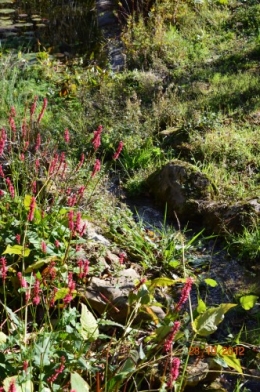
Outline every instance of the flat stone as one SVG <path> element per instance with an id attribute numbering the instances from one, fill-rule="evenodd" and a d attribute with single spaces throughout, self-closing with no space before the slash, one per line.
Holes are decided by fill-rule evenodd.
<path id="1" fill-rule="evenodd" d="M 96 242 L 103 244 L 105 246 L 109 246 L 111 242 L 102 235 L 98 233 L 97 232 L 98 228 L 90 222 L 85 220 L 82 220 L 81 226 L 83 226 L 86 222 L 86 231 L 84 235 L 85 236 L 89 239 Z"/>
<path id="2" fill-rule="evenodd" d="M 122 269 L 117 277 L 111 277 L 107 279 L 93 278 L 90 283 L 84 290 L 83 296 L 84 296 L 89 304 L 95 311 L 101 315 L 105 312 L 107 312 L 108 316 L 117 322 L 124 323 L 132 310 L 128 302 L 129 294 L 135 289 L 136 285 L 140 280 L 140 276 L 134 269 L 131 268 L 127 269 Z M 159 306 L 149 306 L 157 318 L 160 319 L 166 317 L 164 312 Z M 139 322 L 143 320 L 151 320 L 151 316 L 145 312 L 140 312 L 136 318 L 136 322 Z"/>

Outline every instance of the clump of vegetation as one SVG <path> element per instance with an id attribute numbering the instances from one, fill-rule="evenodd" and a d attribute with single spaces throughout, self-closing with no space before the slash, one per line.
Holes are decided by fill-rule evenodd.
<path id="1" fill-rule="evenodd" d="M 193 320 L 193 313 L 190 308 L 191 320 L 183 321 L 180 311 L 188 299 L 194 280 L 190 277 L 175 279 L 163 277 L 147 281 L 143 278 L 129 294 L 129 303 L 134 309 L 129 315 L 126 327 L 107 318 L 105 313 L 98 319 L 87 307 L 81 292 L 88 279 L 98 268 L 87 258 L 79 255 L 86 250 L 87 242 L 85 235 L 88 223 L 84 216 L 90 212 L 88 204 L 101 164 L 95 155 L 101 144 L 102 125 L 97 128 L 91 141 L 93 154 L 86 158 L 83 153 L 78 163 L 66 156 L 70 140 L 69 129 L 64 130 L 62 145 L 41 132 L 41 122 L 46 111 L 48 100 L 44 98 L 41 109 L 36 116 L 38 98 L 36 97 L 18 127 L 15 107 L 11 108 L 8 120 L 8 130 L 1 128 L 0 147 L 1 165 L 0 169 L 1 179 L 1 278 L 2 282 L 1 297 L 2 314 L 1 319 L 1 347 L 4 353 L 1 374 L 4 390 L 8 391 L 17 389 L 44 390 L 101 390 L 105 384 L 108 391 L 114 391 L 127 386 L 145 384 L 150 387 L 159 383 L 162 388 L 172 388 L 179 375 L 182 356 L 185 364 L 179 386 L 186 384 L 184 376 L 188 358 L 187 352 L 180 348 L 186 346 L 182 334 L 177 335 L 181 327 L 188 328 L 188 322 L 193 321 L 194 340 L 196 335 L 207 336 L 214 331 L 224 315 L 234 304 L 223 304 L 219 307 L 206 310 L 203 304 L 203 318 L 200 314 Z M 175 268 L 179 265 L 172 257 L 179 255 L 170 236 L 168 243 L 165 236 L 158 247 L 152 243 L 143 250 L 145 240 L 127 228 L 133 236 L 129 249 L 142 256 L 161 258 L 167 275 L 168 267 Z M 150 307 L 153 302 L 156 288 L 172 286 L 179 282 L 184 284 L 180 297 L 173 310 L 167 307 L 167 316 L 160 322 Z M 144 310 L 151 315 L 153 322 L 150 329 L 142 338 L 141 351 L 137 346 L 142 333 L 140 327 L 134 325 L 135 315 Z M 155 375 L 155 381 L 145 378 L 145 371 L 159 365 L 160 357 L 165 361 L 161 377 Z M 216 317 L 212 329 L 204 331 L 206 314 Z M 113 160 L 118 160 L 124 145 L 120 142 L 113 156 Z M 104 332 L 106 326 L 113 327 L 117 334 L 112 338 Z M 123 354 L 122 362 L 118 363 L 121 348 L 128 351 L 129 359 Z M 233 367 L 241 373 L 241 368 L 237 359 Z M 149 263 L 147 259 L 140 264 L 146 271 Z M 180 340 L 177 348 L 173 350 L 172 343 Z M 150 260 L 149 267 L 160 265 Z M 166 249 L 159 255 L 163 242 Z M 122 230 L 128 226 L 123 225 Z"/>

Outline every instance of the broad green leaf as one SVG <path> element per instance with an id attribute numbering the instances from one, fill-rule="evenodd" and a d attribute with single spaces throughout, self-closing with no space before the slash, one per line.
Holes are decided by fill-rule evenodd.
<path id="1" fill-rule="evenodd" d="M 251 295 L 247 295 L 240 297 L 240 303 L 243 308 L 243 309 L 248 310 L 252 308 L 253 308 L 257 301 L 258 297 L 259 296 Z"/>
<path id="2" fill-rule="evenodd" d="M 70 290 L 69 288 L 62 288 L 58 290 L 55 295 L 54 300 L 55 301 L 63 299 L 69 294 Z M 76 293 L 76 290 L 73 290 L 72 295 L 73 293 L 73 297 Z"/>
<path id="3" fill-rule="evenodd" d="M 49 256 L 51 257 L 47 257 L 44 259 L 37 260 L 37 261 L 29 266 L 25 271 L 25 273 L 27 273 L 31 272 L 35 270 L 37 270 L 43 266 L 43 265 L 48 264 L 52 261 L 55 261 L 59 258 L 57 257 Z"/>
<path id="4" fill-rule="evenodd" d="M 136 371 L 136 364 L 133 360 L 132 358 L 128 358 L 124 363 L 122 367 L 119 371 L 120 375 L 129 375 L 133 372 Z"/>
<path id="5" fill-rule="evenodd" d="M 2 332 L 0 332 L 0 345 L 5 343 L 7 339 L 7 335 L 6 335 Z"/>
<path id="6" fill-rule="evenodd" d="M 74 392 L 89 392 L 90 390 L 90 388 L 87 382 L 77 373 L 71 373 L 71 389 L 74 390 L 76 391 Z"/>
<path id="7" fill-rule="evenodd" d="M 33 383 L 29 380 L 26 381 L 19 385 L 18 384 L 17 382 L 18 376 L 10 376 L 12 377 L 7 377 L 3 382 L 4 387 L 5 391 L 9 391 L 10 389 L 10 385 L 14 382 L 16 392 L 33 392 L 34 390 L 34 388 Z"/>
<path id="8" fill-rule="evenodd" d="M 1 303 L 2 305 L 5 309 L 6 313 L 7 313 L 9 318 L 13 325 L 13 329 L 15 325 L 15 327 L 19 327 L 21 328 L 23 327 L 23 323 L 16 314 L 16 313 L 13 312 L 12 309 L 11 309 L 2 303 Z"/>
<path id="9" fill-rule="evenodd" d="M 25 210 L 29 210 L 31 204 L 32 196 L 30 195 L 25 195 L 24 200 L 24 207 L 27 209 Z M 37 206 L 35 203 L 35 207 Z"/>
<path id="10" fill-rule="evenodd" d="M 176 260 L 172 260 L 174 261 L 170 261 L 169 264 L 170 267 L 175 268 L 180 265 L 180 262 Z"/>
<path id="11" fill-rule="evenodd" d="M 1 254 L 10 254 L 23 255 L 21 256 L 25 257 L 29 256 L 30 252 L 30 250 L 20 245 L 15 245 L 13 246 L 7 245 L 7 247 L 3 253 Z"/>
<path id="12" fill-rule="evenodd" d="M 205 312 L 207 308 L 205 302 L 201 299 L 198 300 L 198 305 L 196 309 L 199 314 L 200 312 L 200 314 Z"/>
<path id="13" fill-rule="evenodd" d="M 67 216 L 68 212 L 69 211 L 65 208 L 61 208 L 59 211 L 58 215 L 61 216 Z"/>
<path id="14" fill-rule="evenodd" d="M 224 318 L 224 314 L 230 309 L 235 306 L 238 306 L 235 304 L 230 304 L 226 303 L 228 304 L 222 304 L 219 306 L 215 308 L 210 308 L 208 309 L 202 314 L 197 317 L 192 324 L 193 330 L 198 334 L 202 336 L 207 336 L 213 333 L 217 330 L 217 326 L 222 322 Z"/>
<path id="15" fill-rule="evenodd" d="M 170 332 L 172 329 L 172 325 L 164 325 L 159 327 L 155 330 L 156 338 L 157 341 L 162 341 Z"/>
<path id="16" fill-rule="evenodd" d="M 93 315 L 88 309 L 86 305 L 82 303 L 81 306 L 81 311 L 80 326 L 79 331 L 84 340 L 93 339 L 97 339 L 99 335 L 98 323 L 97 323 L 96 319 Z"/>
<path id="17" fill-rule="evenodd" d="M 28 380 L 24 382 L 21 385 L 21 391 L 24 392 L 33 392 L 34 390 L 34 385 L 32 381 Z"/>
<path id="18" fill-rule="evenodd" d="M 205 283 L 210 286 L 213 287 L 215 287 L 219 284 L 213 279 L 207 278 L 209 279 L 204 279 Z"/>
<path id="19" fill-rule="evenodd" d="M 170 286 L 176 284 L 176 283 L 185 282 L 185 279 L 179 278 L 181 279 L 176 279 L 176 280 L 165 277 L 160 277 L 162 278 L 157 278 L 153 279 L 150 283 L 151 287 L 159 287 Z"/>
<path id="20" fill-rule="evenodd" d="M 132 358 L 128 358 L 123 364 L 123 366 L 119 369 L 117 373 L 113 378 L 116 383 L 120 382 L 120 381 L 124 380 L 136 371 L 136 364 L 133 360 Z M 108 389 L 112 391 L 117 390 L 115 389 Z"/>
<path id="21" fill-rule="evenodd" d="M 34 346 L 33 361 L 36 366 L 49 366 L 50 364 L 50 358 L 51 358 L 53 354 L 52 349 L 53 351 L 53 347 L 51 339 L 50 334 L 49 334 L 45 336 L 42 336 L 38 342 Z"/>
<path id="22" fill-rule="evenodd" d="M 103 326 L 104 325 L 115 326 L 125 329 L 125 325 L 123 325 L 108 319 L 101 319 L 99 322 L 99 324 Z"/>
<path id="23" fill-rule="evenodd" d="M 242 374 L 243 372 L 241 366 L 240 361 L 236 356 L 235 352 L 231 352 L 230 356 L 225 353 L 229 351 L 229 348 L 226 348 L 220 345 L 217 345 L 217 355 L 219 356 L 225 361 L 228 366 L 236 370 L 237 372 Z"/>
<path id="24" fill-rule="evenodd" d="M 37 207 L 34 212 L 34 223 L 38 223 L 42 221 L 42 216 L 41 212 Z"/>

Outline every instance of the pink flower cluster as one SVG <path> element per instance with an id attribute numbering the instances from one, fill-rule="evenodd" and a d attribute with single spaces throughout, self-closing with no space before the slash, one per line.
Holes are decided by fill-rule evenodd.
<path id="1" fill-rule="evenodd" d="M 38 117 L 37 121 L 38 125 L 42 119 L 43 116 L 47 106 L 48 102 L 47 98 L 44 98 L 43 103 L 43 105 L 40 113 Z"/>
<path id="2" fill-rule="evenodd" d="M 37 105 L 38 96 L 36 96 L 35 95 L 34 100 L 30 108 L 30 117 L 32 121 L 32 118 L 35 112 Z"/>
<path id="3" fill-rule="evenodd" d="M 126 257 L 126 253 L 122 252 L 119 254 L 119 263 L 122 265 L 124 262 Z"/>
<path id="4" fill-rule="evenodd" d="M 123 148 L 124 144 L 122 141 L 120 141 L 118 146 L 117 150 L 113 156 L 113 160 L 117 160 L 118 159 L 121 152 Z"/>
<path id="5" fill-rule="evenodd" d="M 0 259 L 1 271 L 1 276 L 3 281 L 5 281 L 7 277 L 7 270 L 6 263 L 6 259 L 5 257 L 1 257 Z"/>
<path id="6" fill-rule="evenodd" d="M 10 179 L 7 177 L 6 180 L 5 180 L 8 187 L 8 188 L 11 198 L 14 198 L 15 196 L 15 192 L 14 187 Z"/>
<path id="7" fill-rule="evenodd" d="M 101 134 L 103 130 L 102 124 L 101 126 L 100 124 L 95 132 L 94 130 L 94 136 L 91 142 L 93 146 L 95 151 L 98 149 L 101 144 Z"/>
<path id="8" fill-rule="evenodd" d="M 66 128 L 64 132 L 64 139 L 65 143 L 67 143 L 68 144 L 70 140 L 70 134 L 68 129 Z"/>
<path id="9" fill-rule="evenodd" d="M 76 167 L 75 171 L 77 172 L 82 166 L 85 160 L 85 156 L 82 152 L 80 160 L 77 166 Z"/>
<path id="10" fill-rule="evenodd" d="M 43 242 L 42 240 L 41 245 L 41 249 L 44 254 L 48 253 L 47 252 L 47 245 L 44 240 Z"/>
<path id="11" fill-rule="evenodd" d="M 77 193 L 71 193 L 71 188 L 68 188 L 66 192 L 66 193 L 68 196 L 67 201 L 67 205 L 70 207 L 72 207 L 76 205 L 80 200 L 83 196 L 85 190 L 85 186 L 81 186 L 78 190 Z"/>
<path id="12" fill-rule="evenodd" d="M 27 372 L 29 365 L 29 363 L 26 359 L 23 363 L 23 371 L 26 372 Z"/>
<path id="13" fill-rule="evenodd" d="M 59 374 L 63 373 L 64 369 L 65 369 L 65 365 L 66 359 L 63 355 L 60 359 L 60 364 L 58 368 L 56 369 L 55 370 L 53 375 L 46 380 L 50 383 L 56 382 L 55 381 L 59 375 Z"/>
<path id="14" fill-rule="evenodd" d="M 2 128 L 0 131 L 0 155 L 1 157 L 4 151 L 5 146 L 7 141 L 7 136 L 6 131 Z"/>
<path id="15" fill-rule="evenodd" d="M 176 357 L 172 358 L 171 357 L 170 370 L 170 377 L 168 382 L 167 385 L 168 388 L 172 388 L 173 386 L 174 381 L 178 378 L 179 374 L 180 363 L 181 363 L 180 359 Z"/>
<path id="16" fill-rule="evenodd" d="M 81 237 L 85 234 L 87 225 L 85 221 L 84 223 L 81 218 L 81 213 L 78 211 L 75 218 L 74 213 L 73 209 L 72 211 L 71 209 L 68 213 L 68 222 L 69 228 L 71 232 L 72 236 L 73 236 L 78 233 Z"/>
<path id="17" fill-rule="evenodd" d="M 33 221 L 34 217 L 34 214 L 36 206 L 36 201 L 35 197 L 32 197 L 31 200 L 29 209 L 29 213 L 27 219 L 29 222 Z"/>
<path id="18" fill-rule="evenodd" d="M 50 307 L 54 307 L 55 303 L 55 297 L 58 290 L 59 289 L 55 287 L 54 286 L 52 295 L 49 301 L 49 305 Z"/>
<path id="19" fill-rule="evenodd" d="M 5 178 L 5 175 L 1 164 L 0 166 L 0 177 Z"/>
<path id="20" fill-rule="evenodd" d="M 41 136 L 39 132 L 36 137 L 35 151 L 38 151 L 40 147 L 41 143 Z"/>
<path id="21" fill-rule="evenodd" d="M 178 311 L 181 309 L 181 308 L 186 302 L 189 296 L 192 286 L 192 285 L 194 282 L 192 278 L 188 277 L 186 281 L 185 286 L 183 288 L 180 299 L 177 305 L 176 306 L 175 310 Z"/>
<path id="22" fill-rule="evenodd" d="M 40 300 L 40 295 L 42 290 L 40 288 L 40 283 L 41 283 L 39 279 L 36 277 L 35 276 L 35 281 L 33 289 L 33 293 L 32 293 L 33 295 L 32 300 L 33 304 L 37 306 L 38 304 L 39 306 Z"/>
<path id="23" fill-rule="evenodd" d="M 14 378 L 10 383 L 9 385 L 8 392 L 16 392 L 17 390 L 15 383 L 16 385 L 15 380 Z"/>
<path id="24" fill-rule="evenodd" d="M 85 278 L 88 274 L 89 270 L 89 260 L 85 259 L 85 260 L 80 259 L 77 263 L 79 267 L 79 273 L 78 275 L 80 279 L 81 279 Z"/>
<path id="25" fill-rule="evenodd" d="M 68 277 L 68 287 L 69 291 L 66 296 L 65 296 L 63 300 L 64 304 L 68 304 L 72 301 L 73 297 L 73 291 L 74 291 L 76 287 L 76 283 L 73 280 L 73 276 L 72 272 L 69 272 Z"/>
<path id="26" fill-rule="evenodd" d="M 171 351 L 172 344 L 177 333 L 180 327 L 180 323 L 179 321 L 175 321 L 173 326 L 170 332 L 170 333 L 164 343 L 164 344 L 163 348 L 165 353 L 167 353 Z"/>
<path id="27" fill-rule="evenodd" d="M 101 167 L 101 163 L 99 159 L 96 159 L 93 170 L 91 176 L 92 177 L 93 177 L 97 174 L 96 173 L 100 171 Z"/>
<path id="28" fill-rule="evenodd" d="M 28 302 L 30 298 L 30 294 L 28 289 L 28 285 L 24 277 L 23 277 L 21 272 L 18 272 L 17 275 L 18 278 L 21 286 L 22 288 L 26 289 L 25 298 L 26 303 L 28 303 Z"/>
<path id="29" fill-rule="evenodd" d="M 15 123 L 14 118 L 10 116 L 9 119 L 9 124 L 11 128 L 11 130 L 14 132 L 12 133 L 16 133 L 16 127 Z"/>

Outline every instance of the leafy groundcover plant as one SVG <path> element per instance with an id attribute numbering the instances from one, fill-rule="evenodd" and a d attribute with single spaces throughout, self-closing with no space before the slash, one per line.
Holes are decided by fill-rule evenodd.
<path id="1" fill-rule="evenodd" d="M 83 153 L 77 163 L 69 155 L 70 134 L 68 128 L 64 132 L 64 141 L 59 146 L 40 125 L 48 104 L 45 98 L 37 116 L 37 96 L 18 127 L 15 108 L 11 108 L 8 121 L 9 127 L 0 129 L 0 195 L 1 199 L 0 242 L 0 277 L 2 285 L 0 291 L 1 318 L 0 325 L 0 370 L 1 390 L 6 392 L 93 391 L 101 392 L 158 390 L 162 392 L 170 390 L 179 391 L 184 389 L 186 382 L 186 369 L 195 346 L 201 350 L 205 350 L 207 337 L 215 332 L 224 315 L 234 304 L 223 304 L 209 309 L 200 299 L 196 310 L 191 309 L 190 292 L 197 279 L 188 276 L 184 267 L 184 278 L 174 279 L 163 277 L 147 280 L 142 278 L 128 296 L 129 314 L 125 324 L 118 323 L 108 317 L 107 312 L 97 316 L 87 302 L 82 292 L 95 272 L 95 263 L 82 255 L 88 240 L 86 236 L 88 200 L 92 190 L 97 184 L 102 162 L 95 155 L 101 144 L 102 126 L 97 128 L 91 141 L 92 153 L 86 158 Z M 169 289 L 177 284 L 182 284 L 182 289 L 179 298 L 174 305 L 165 306 L 166 315 L 163 320 L 158 319 L 151 307 L 155 302 L 155 291 L 161 287 Z M 218 344 L 214 356 L 239 373 L 243 373 L 235 351 L 225 353 Z M 124 144 L 120 142 L 113 156 L 114 160 L 118 159 Z M 144 313 L 149 316 L 150 322 L 142 321 Z M 186 307 L 187 300 L 190 304 L 189 311 Z M 106 299 L 109 306 L 113 305 Z"/>

